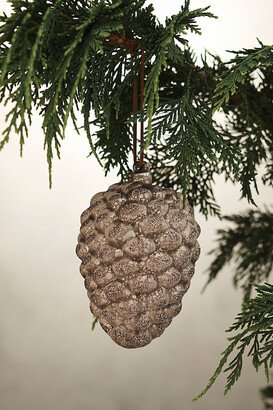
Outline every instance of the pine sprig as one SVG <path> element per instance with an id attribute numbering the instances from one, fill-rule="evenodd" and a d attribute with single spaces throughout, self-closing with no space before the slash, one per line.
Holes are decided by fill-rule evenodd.
<path id="1" fill-rule="evenodd" d="M 254 49 L 239 51 L 229 65 L 215 57 L 211 65 L 203 58 L 199 64 L 185 37 L 188 31 L 201 34 L 197 19 L 205 17 L 214 17 L 207 8 L 192 10 L 187 0 L 176 15 L 169 17 L 162 25 L 156 18 L 152 5 L 145 6 L 145 0 L 81 0 L 77 1 L 39 0 L 31 1 L 11 0 L 12 14 L 0 16 L 0 67 L 1 71 L 0 100 L 12 107 L 7 117 L 7 126 L 3 133 L 0 149 L 8 142 L 12 132 L 19 133 L 21 150 L 27 137 L 33 109 L 38 110 L 43 117 L 44 146 L 46 151 L 51 185 L 51 171 L 54 154 L 59 157 L 67 123 L 71 119 L 76 130 L 83 128 L 89 143 L 91 152 L 104 167 L 106 173 L 115 166 L 122 179 L 128 178 L 131 149 L 131 137 L 132 123 L 137 119 L 132 114 L 132 84 L 138 70 L 141 48 L 145 53 L 145 104 L 139 115 L 147 119 L 145 151 L 151 148 L 149 156 L 151 162 L 155 163 L 155 145 L 165 147 L 161 163 L 162 169 L 155 169 L 155 178 L 166 184 L 175 184 L 206 215 L 220 213 L 213 194 L 213 179 L 216 174 L 221 174 L 233 182 L 239 182 L 242 188 L 242 196 L 253 202 L 252 192 L 253 187 L 257 189 L 256 177 L 259 166 L 266 163 L 263 181 L 271 185 L 273 170 L 273 138 L 272 92 L 273 82 L 271 64 L 272 51 L 270 46 L 260 45 Z M 221 105 L 226 117 L 225 126 L 219 126 L 213 118 L 213 96 L 217 96 L 226 80 L 229 90 Z M 122 41 L 110 41 L 113 36 L 137 44 L 133 51 L 125 47 Z M 172 170 L 172 183 L 165 173 L 170 165 Z M 259 85 L 253 83 L 253 71 L 259 78 Z"/>
<path id="2" fill-rule="evenodd" d="M 254 286 L 257 293 L 254 298 L 249 300 L 243 304 L 241 313 L 238 314 L 233 325 L 226 332 L 236 332 L 236 334 L 228 338 L 229 344 L 225 351 L 222 354 L 222 358 L 218 366 L 206 387 L 194 400 L 200 399 L 211 387 L 215 382 L 218 377 L 223 371 L 227 373 L 227 381 L 225 389 L 225 395 L 232 387 L 241 375 L 245 354 L 252 357 L 252 364 L 257 371 L 261 366 L 265 368 L 265 374 L 268 380 L 269 369 L 273 367 L 273 285 L 268 284 Z M 226 363 L 230 360 L 229 364 L 226 367 Z"/>
<path id="3" fill-rule="evenodd" d="M 242 159 L 239 168 L 240 180 L 242 196 L 253 202 L 252 191 L 253 186 L 258 193 L 258 188 L 256 178 L 258 171 L 266 173 L 263 177 L 263 182 L 267 184 L 271 184 L 272 178 L 272 149 L 273 143 L 272 88 L 272 69 L 268 68 L 260 68 L 255 75 L 255 83 L 251 80 L 246 81 L 222 108 L 226 116 L 226 120 L 224 124 L 218 125 L 219 132 L 224 136 L 230 140 L 231 144 L 237 147 L 241 154 Z M 259 169 L 261 164 L 265 165 L 264 169 Z"/>
<path id="4" fill-rule="evenodd" d="M 215 174 L 218 172 L 218 165 L 207 162 L 200 164 L 202 171 L 202 175 L 189 173 L 189 184 L 187 194 L 188 199 L 191 205 L 199 208 L 200 212 L 204 214 L 206 217 L 211 216 L 220 216 L 220 207 L 216 202 L 213 190 L 213 183 Z M 154 182 L 160 186 L 163 186 L 177 190 L 182 190 L 183 185 L 183 181 L 176 170 L 177 163 L 167 159 L 167 155 L 168 151 L 166 145 L 163 143 L 155 143 L 157 144 L 152 144 L 149 151 L 148 160 L 151 166 L 152 173 Z"/>
<path id="5" fill-rule="evenodd" d="M 183 43 L 187 42 L 181 36 L 181 34 L 185 35 L 188 30 L 197 34 L 201 34 L 201 31 L 196 22 L 196 18 L 205 17 L 216 18 L 213 14 L 207 11 L 210 7 L 202 8 L 190 11 L 190 1 L 186 0 L 184 6 L 181 7 L 181 10 L 178 14 L 166 19 L 166 27 L 162 29 L 162 33 L 157 42 L 154 49 L 149 53 L 149 57 L 154 59 L 147 80 L 145 88 L 145 103 L 147 103 L 148 131 L 148 139 L 146 143 L 148 147 L 150 140 L 150 136 L 152 129 L 152 117 L 155 109 L 159 108 L 159 78 L 162 71 L 167 65 L 167 61 L 174 46 L 174 39 L 178 39 Z"/>
<path id="6" fill-rule="evenodd" d="M 235 263 L 235 273 L 233 277 L 233 283 L 235 287 L 241 286 L 244 294 L 244 300 L 250 298 L 253 289 L 254 283 L 261 283 L 267 280 L 272 272 L 273 268 L 273 253 L 272 248 L 273 226 L 273 213 L 269 208 L 264 211 L 250 210 L 238 215 L 225 216 L 223 219 L 233 224 L 230 228 L 218 230 L 217 247 L 209 253 L 214 254 L 214 259 L 208 269 L 208 280 L 206 286 L 217 278 L 223 267 L 232 261 Z"/>
<path id="7" fill-rule="evenodd" d="M 239 161 L 239 155 L 225 139 L 220 137 L 214 128 L 212 122 L 207 114 L 209 107 L 196 97 L 192 102 L 189 97 L 173 103 L 161 106 L 152 123 L 152 131 L 151 136 L 154 143 L 165 135 L 165 144 L 168 148 L 165 155 L 165 160 L 168 162 L 174 161 L 175 165 L 175 172 L 181 183 L 182 192 L 186 193 L 190 182 L 190 177 L 200 175 L 204 167 L 208 164 L 216 166 L 224 160 L 228 162 L 235 176 L 237 172 L 237 164 Z"/>
<path id="8" fill-rule="evenodd" d="M 228 67 L 223 76 L 217 84 L 213 98 L 214 102 L 214 109 L 217 110 L 225 103 L 229 101 L 231 96 L 234 95 L 240 85 L 246 82 L 254 71 L 259 68 L 272 67 L 273 65 L 273 46 L 269 46 L 263 45 L 260 41 L 260 46 L 252 49 L 244 49 L 238 52 L 232 51 L 236 56 L 228 62 L 227 67 Z"/>
<path id="9" fill-rule="evenodd" d="M 104 39 L 108 37 L 110 33 L 123 28 L 119 20 L 123 14 L 121 8 L 121 1 L 116 1 L 112 4 L 102 2 L 91 8 L 89 2 L 85 1 L 74 3 L 44 0 L 36 0 L 32 3 L 19 1 L 12 2 L 14 13 L 6 21 L 1 30 L 2 34 L 0 43 L 1 49 L 6 55 L 1 66 L 1 93 L 6 102 L 12 102 L 14 106 L 8 115 L 9 125 L 3 133 L 4 138 L 1 147 L 8 141 L 12 129 L 20 133 L 21 150 L 28 131 L 26 116 L 30 119 L 32 102 L 40 110 L 44 117 L 43 126 L 45 137 L 45 144 L 51 184 L 51 172 L 53 153 L 53 143 L 57 154 L 60 158 L 60 142 L 63 138 L 69 115 L 75 118 L 73 106 L 78 103 L 77 94 L 86 76 L 89 59 L 102 52 Z M 19 67 L 17 69 L 19 52 L 23 52 Z M 10 38 L 10 46 L 6 52 L 6 44 Z M 59 39 L 57 48 L 55 39 Z M 22 7 L 24 11 L 18 12 Z M 14 33 L 11 37 L 11 29 Z"/>

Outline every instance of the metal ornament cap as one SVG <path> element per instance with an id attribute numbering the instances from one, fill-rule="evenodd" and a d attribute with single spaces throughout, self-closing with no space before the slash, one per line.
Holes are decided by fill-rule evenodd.
<path id="1" fill-rule="evenodd" d="M 152 183 L 152 175 L 150 171 L 150 165 L 146 162 L 141 163 L 137 162 L 134 166 L 134 171 L 131 175 L 131 181 L 134 182 L 142 182 L 145 184 L 151 185 Z"/>
<path id="2" fill-rule="evenodd" d="M 152 183 L 152 176 L 150 172 L 137 173 L 133 172 L 131 176 L 131 181 L 134 182 L 141 182 L 145 184 L 151 185 Z"/>

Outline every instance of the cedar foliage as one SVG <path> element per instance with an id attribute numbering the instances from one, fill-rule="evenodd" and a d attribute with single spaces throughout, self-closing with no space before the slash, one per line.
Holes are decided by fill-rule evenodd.
<path id="1" fill-rule="evenodd" d="M 273 285 L 266 282 L 269 278 L 273 270 L 273 250 L 272 246 L 273 230 L 273 213 L 271 209 L 263 210 L 250 210 L 238 215 L 226 216 L 222 219 L 232 223 L 232 227 L 218 230 L 217 245 L 215 249 L 210 252 L 215 256 L 208 270 L 209 275 L 207 285 L 216 279 L 223 267 L 232 261 L 235 265 L 235 273 L 233 273 L 233 286 L 243 288 L 244 302 L 242 306 L 242 310 L 237 316 L 233 324 L 227 331 L 236 333 L 228 339 L 229 344 L 222 354 L 222 358 L 219 364 L 206 387 L 195 400 L 201 398 L 210 388 L 223 371 L 227 373 L 225 395 L 240 378 L 242 372 L 244 359 L 246 354 L 251 357 L 253 365 L 257 372 L 260 367 L 264 367 L 266 377 L 269 382 L 269 370 L 273 365 Z M 257 296 L 251 298 L 254 288 Z M 226 364 L 229 359 L 229 365 Z"/>
<path id="2" fill-rule="evenodd" d="M 232 326 L 226 332 L 235 332 L 235 335 L 228 338 L 229 344 L 222 354 L 222 358 L 215 372 L 209 381 L 208 385 L 204 390 L 195 400 L 203 396 L 212 385 L 223 370 L 228 373 L 225 394 L 229 391 L 241 375 L 244 355 L 247 353 L 252 359 L 253 366 L 257 370 L 262 366 L 264 367 L 267 379 L 269 382 L 269 370 L 273 364 L 273 285 L 267 283 L 265 284 L 256 286 L 257 293 L 255 297 L 244 303 L 242 307 L 242 312 L 238 314 Z M 226 367 L 227 360 L 231 360 L 230 361 Z"/>
<path id="3" fill-rule="evenodd" d="M 252 296 L 253 286 L 256 283 L 261 283 L 267 281 L 273 268 L 273 253 L 272 249 L 273 227 L 273 212 L 269 209 L 265 209 L 264 211 L 252 210 L 247 211 L 241 214 L 226 216 L 222 218 L 232 224 L 229 228 L 217 230 L 217 247 L 210 253 L 216 256 L 208 269 L 208 278 L 207 285 L 216 279 L 223 267 L 230 262 L 234 260 L 235 268 L 235 274 L 233 277 L 233 285 L 236 287 L 241 286 L 244 296 L 244 301 L 246 301 Z"/>
<path id="4" fill-rule="evenodd" d="M 219 175 L 223 175 L 225 180 L 240 184 L 242 197 L 253 203 L 253 189 L 258 190 L 256 177 L 258 172 L 262 173 L 263 184 L 273 185 L 273 107 L 272 100 L 273 78 L 273 47 L 259 42 L 255 48 L 232 51 L 230 60 L 226 62 L 213 55 L 196 56 L 186 38 L 188 32 L 202 34 L 197 21 L 201 18 L 215 18 L 208 8 L 192 9 L 186 0 L 178 13 L 166 19 L 164 24 L 157 20 L 152 6 L 143 0 L 9 0 L 12 10 L 9 15 L 2 13 L 0 20 L 0 101 L 9 107 L 0 147 L 4 148 L 15 131 L 19 135 L 21 155 L 34 109 L 39 111 L 43 119 L 44 146 L 46 153 L 51 187 L 53 156 L 59 157 L 67 123 L 71 119 L 77 132 L 83 128 L 90 146 L 90 154 L 95 156 L 107 173 L 114 168 L 122 180 L 128 177 L 132 148 L 132 125 L 138 118 L 146 119 L 145 143 L 143 148 L 152 168 L 155 183 L 183 191 L 183 195 L 205 215 L 221 215 L 214 194 L 214 180 Z M 215 259 L 209 269 L 208 283 L 214 280 L 227 262 L 235 258 L 234 286 L 240 285 L 244 291 L 244 305 L 234 324 L 228 331 L 235 332 L 214 375 L 205 391 L 212 385 L 234 353 L 235 355 L 228 366 L 227 392 L 240 377 L 246 348 L 257 370 L 263 364 L 267 373 L 272 364 L 272 321 L 273 289 L 271 284 L 255 285 L 258 294 L 250 300 L 254 283 L 262 283 L 269 278 L 272 268 L 272 213 L 269 209 L 262 211 L 257 210 L 224 218 L 234 224 L 233 228 L 219 231 Z M 145 51 L 145 96 L 143 109 L 134 116 L 132 112 L 133 81 L 138 72 L 141 49 Z M 123 38 L 135 42 L 134 52 L 130 53 L 124 45 Z M 225 118 L 220 123 L 213 114 L 219 110 Z M 110 41 L 113 36 L 123 41 Z"/>
<path id="5" fill-rule="evenodd" d="M 163 181 L 165 185 L 182 189 L 185 196 L 205 214 L 219 215 L 220 211 L 214 197 L 213 189 L 214 179 L 217 174 L 224 174 L 227 180 L 241 182 L 242 196 L 253 202 L 252 189 L 256 182 L 257 167 L 267 159 L 267 168 L 264 178 L 264 183 L 270 183 L 273 171 L 272 146 L 272 101 L 271 97 L 273 53 L 271 47 L 259 43 L 258 47 L 234 53 L 234 57 L 226 63 L 211 55 L 209 64 L 204 56 L 199 64 L 186 38 L 187 32 L 201 33 L 198 23 L 199 18 L 214 18 L 207 8 L 191 10 L 189 0 L 185 2 L 178 13 L 166 19 L 165 24 L 159 23 L 154 14 L 152 5 L 145 6 L 145 0 L 88 0 L 72 1 L 50 0 L 11 0 L 12 11 L 9 16 L 3 14 L 0 18 L 0 65 L 1 69 L 0 100 L 12 107 L 7 115 L 7 126 L 4 131 L 0 149 L 8 142 L 13 130 L 20 135 L 21 153 L 26 139 L 33 109 L 38 110 L 43 117 L 44 145 L 46 150 L 51 184 L 52 163 L 54 152 L 60 157 L 61 144 L 69 117 L 78 131 L 82 126 L 90 145 L 90 150 L 104 167 L 106 173 L 114 167 L 123 180 L 128 175 L 131 150 L 131 129 L 136 117 L 132 115 L 132 83 L 138 69 L 141 49 L 145 51 L 146 82 L 144 108 L 139 115 L 147 118 L 145 147 L 154 169 L 155 182 Z M 131 53 L 121 44 L 110 41 L 111 35 L 135 39 L 138 43 L 135 53 Z M 223 129 L 213 118 L 213 112 L 220 108 L 226 114 L 226 123 Z M 257 76 L 261 79 L 258 88 L 253 81 Z M 160 158 L 160 167 L 157 166 L 157 157 L 162 154 L 162 146 L 164 154 Z M 202 186 L 197 194 L 196 185 Z"/>

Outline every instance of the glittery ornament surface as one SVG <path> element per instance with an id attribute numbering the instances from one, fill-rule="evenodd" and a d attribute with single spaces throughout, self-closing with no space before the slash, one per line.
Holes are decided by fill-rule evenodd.
<path id="1" fill-rule="evenodd" d="M 183 295 L 187 292 L 194 272 L 194 265 L 199 256 L 200 250 L 197 239 L 201 230 L 194 218 L 193 210 L 187 203 L 184 208 L 181 194 L 169 189 L 160 188 L 140 181 L 113 185 L 105 192 L 96 194 L 91 200 L 90 206 L 81 216 L 81 228 L 78 240 L 77 254 L 82 261 L 80 272 L 84 278 L 92 312 L 99 320 L 102 327 L 117 344 L 126 348 L 134 348 L 143 347 L 162 334 L 175 316 L 181 311 Z"/>

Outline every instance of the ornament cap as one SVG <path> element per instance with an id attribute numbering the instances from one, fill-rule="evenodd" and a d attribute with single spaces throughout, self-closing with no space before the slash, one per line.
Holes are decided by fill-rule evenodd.
<path id="1" fill-rule="evenodd" d="M 134 171 L 131 176 L 131 180 L 134 182 L 142 182 L 148 184 L 152 184 L 152 176 L 150 170 L 150 165 L 146 162 L 141 163 L 137 162 L 134 166 Z"/>

